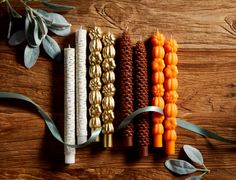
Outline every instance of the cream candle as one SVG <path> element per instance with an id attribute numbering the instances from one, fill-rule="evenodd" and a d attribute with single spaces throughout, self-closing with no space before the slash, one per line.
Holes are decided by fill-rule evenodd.
<path id="1" fill-rule="evenodd" d="M 69 47 L 64 49 L 64 89 L 64 122 L 64 140 L 66 144 L 75 144 L 75 49 Z M 65 162 L 66 164 L 70 164 L 75 163 L 75 152 L 76 154 L 75 148 L 70 148 L 72 147 L 65 146 L 64 148 L 65 158 Z"/>
<path id="2" fill-rule="evenodd" d="M 76 89 L 76 126 L 77 144 L 81 144 L 87 141 L 87 90 L 86 85 L 87 87 L 86 72 L 86 58 L 87 34 L 87 30 L 84 29 L 83 30 L 81 26 L 76 32 L 75 45 L 76 43 L 76 65 L 75 69 L 76 77 L 75 75 Z"/>

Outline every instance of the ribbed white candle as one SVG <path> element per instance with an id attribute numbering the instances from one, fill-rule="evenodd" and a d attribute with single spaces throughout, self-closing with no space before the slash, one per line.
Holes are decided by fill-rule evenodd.
<path id="1" fill-rule="evenodd" d="M 76 128 L 77 140 L 77 144 L 81 144 L 87 141 L 87 93 L 86 66 L 86 56 L 87 34 L 87 30 L 80 28 L 76 31 L 76 36 L 75 40 L 76 46 Z"/>
<path id="2" fill-rule="evenodd" d="M 70 144 L 75 144 L 75 49 L 70 47 L 64 49 L 64 89 L 64 112 L 65 116 L 64 117 L 65 121 L 64 126 L 64 135 L 65 143 Z M 76 154 L 75 148 L 71 148 L 71 147 L 66 146 L 64 147 L 65 153 L 65 162 L 66 164 L 70 164 L 75 163 L 75 152 Z"/>

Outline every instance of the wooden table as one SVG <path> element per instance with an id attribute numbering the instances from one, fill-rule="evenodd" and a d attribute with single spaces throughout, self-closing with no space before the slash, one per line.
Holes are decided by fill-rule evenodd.
<path id="1" fill-rule="evenodd" d="M 179 116 L 191 122 L 216 132 L 221 135 L 236 139 L 236 32 L 236 13 L 236 3 L 232 1 L 211 0 L 205 1 L 186 0 L 180 1 L 157 1 L 153 0 L 133 1 L 95 1 L 81 0 L 77 1 L 68 1 L 67 5 L 76 5 L 77 9 L 64 14 L 67 20 L 73 25 L 71 36 L 64 37 L 53 36 L 62 48 L 66 47 L 69 43 L 74 47 L 74 32 L 81 25 L 88 28 L 96 25 L 101 27 L 103 31 L 112 31 L 118 38 L 124 29 L 128 27 L 132 37 L 133 44 L 141 38 L 146 41 L 157 29 L 165 34 L 169 39 L 171 35 L 179 42 L 179 87 L 178 92 L 180 97 L 178 102 Z M 69 166 L 64 165 L 63 145 L 54 140 L 37 112 L 29 105 L 18 101 L 0 100 L 0 179 L 121 179 L 185 179 L 181 177 L 176 177 L 165 168 L 163 162 L 167 159 L 161 151 L 157 151 L 151 148 L 149 157 L 140 159 L 135 158 L 130 152 L 120 148 L 109 150 L 104 150 L 101 144 L 93 144 L 85 149 L 77 149 L 76 164 Z M 39 104 L 54 120 L 61 132 L 63 132 L 63 63 L 54 62 L 42 51 L 36 65 L 28 71 L 23 65 L 23 56 L 24 46 L 8 47 L 6 37 L 7 33 L 8 21 L 5 10 L 1 4 L 0 15 L 1 28 L 0 39 L 0 91 L 16 92 L 26 95 Z M 198 148 L 203 154 L 206 166 L 211 170 L 210 174 L 205 175 L 204 179 L 236 179 L 236 146 L 204 138 L 185 130 L 178 128 L 177 154 L 168 158 L 183 158 L 181 149 L 184 144 L 189 144 Z M 22 12 L 22 5 L 16 0 L 11 4 Z M 233 24 L 231 28 L 225 19 Z M 33 3 L 32 7 L 38 7 L 37 3 Z"/>

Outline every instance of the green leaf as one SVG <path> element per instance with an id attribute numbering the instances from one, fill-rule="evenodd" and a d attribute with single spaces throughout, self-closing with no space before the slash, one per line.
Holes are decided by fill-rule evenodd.
<path id="1" fill-rule="evenodd" d="M 46 2 L 42 2 L 45 6 L 53 10 L 58 11 L 68 11 L 74 9 L 76 8 L 73 6 L 63 5 L 57 4 Z"/>
<path id="2" fill-rule="evenodd" d="M 186 180 L 201 180 L 201 176 L 192 176 L 185 179 Z"/>
<path id="3" fill-rule="evenodd" d="M 59 36 L 68 36 L 69 35 L 71 31 L 71 27 L 67 27 L 67 28 L 60 29 L 49 27 L 49 30 L 55 34 Z"/>
<path id="4" fill-rule="evenodd" d="M 20 31 L 16 31 L 10 38 L 8 42 L 10 44 L 8 45 L 14 46 L 18 45 L 25 41 L 26 40 L 25 35 L 25 34 L 24 30 L 18 30 Z"/>
<path id="5" fill-rule="evenodd" d="M 36 13 L 44 19 L 49 30 L 55 34 L 61 36 L 66 36 L 70 34 L 71 30 L 71 25 L 62 15 L 55 13 L 49 13 L 43 10 L 37 8 Z"/>
<path id="6" fill-rule="evenodd" d="M 49 36 L 47 35 L 43 40 L 43 47 L 45 51 L 51 58 L 59 61 L 60 59 L 61 61 L 61 50 L 59 46 L 55 40 Z"/>
<path id="7" fill-rule="evenodd" d="M 182 160 L 174 159 L 169 159 L 171 160 L 167 160 L 165 163 L 166 168 L 173 172 L 177 174 L 182 175 L 190 174 L 197 171 L 197 169 L 192 165 L 186 161 Z"/>
<path id="8" fill-rule="evenodd" d="M 192 146 L 188 145 L 184 145 L 183 148 L 183 149 L 188 157 L 194 162 L 200 165 L 202 165 L 204 163 L 203 158 L 203 157 L 200 151 Z"/>
<path id="9" fill-rule="evenodd" d="M 39 55 L 40 51 L 39 47 L 37 47 L 33 48 L 27 45 L 24 52 L 24 63 L 26 68 L 30 69 L 36 62 Z"/>
<path id="10" fill-rule="evenodd" d="M 39 30 L 38 35 L 40 40 L 42 41 L 42 39 L 44 39 L 48 32 L 48 29 L 45 23 L 41 17 L 39 16 L 35 16 L 35 18 L 38 24 L 39 28 Z"/>
<path id="11" fill-rule="evenodd" d="M 38 38 L 37 39 L 38 33 L 38 25 L 37 21 L 33 18 L 31 16 L 29 11 L 26 11 L 25 26 L 25 36 L 29 45 L 32 47 L 38 47 L 40 43 L 41 42 L 37 42 Z"/>

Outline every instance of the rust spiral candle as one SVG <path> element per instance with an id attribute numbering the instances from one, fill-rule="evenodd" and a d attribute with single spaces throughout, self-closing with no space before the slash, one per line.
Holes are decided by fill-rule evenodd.
<path id="1" fill-rule="evenodd" d="M 101 52 L 102 48 L 101 35 L 102 37 L 100 28 L 96 27 L 95 28 L 90 30 L 89 33 L 91 40 L 89 44 L 90 53 L 89 58 L 89 75 L 91 79 L 90 78 L 89 86 L 90 90 L 89 97 L 90 108 L 89 106 L 89 117 L 90 115 L 89 128 L 90 126 L 92 132 L 97 128 L 101 127 L 101 123 L 100 116 L 102 112 L 101 107 L 102 96 L 100 91 L 102 86 L 101 79 L 100 80 L 102 73 L 101 67 L 102 57 Z M 96 141 L 99 141 L 99 137 L 97 137 Z"/>
<path id="2" fill-rule="evenodd" d="M 147 64 L 148 64 L 146 51 L 145 46 L 143 41 L 139 41 L 136 43 L 135 52 L 135 59 L 134 63 L 135 71 L 135 82 L 135 107 L 136 109 L 148 106 L 149 99 L 148 98 L 148 73 Z M 140 155 L 143 156 L 148 156 L 148 146 L 150 142 L 149 137 L 149 123 L 148 119 L 149 117 L 148 113 L 143 113 L 137 117 L 137 125 L 136 123 L 137 130 L 138 144 L 140 151 Z"/>
<path id="3" fill-rule="evenodd" d="M 120 109 L 119 107 L 120 113 L 120 117 L 122 121 L 125 117 L 126 117 L 131 113 L 132 113 L 134 109 L 133 106 L 133 75 L 132 48 L 130 36 L 128 32 L 123 32 L 120 43 L 120 56 L 119 61 L 120 59 L 119 66 L 119 72 L 120 98 L 119 97 L 120 105 Z M 124 145 L 127 146 L 133 146 L 133 140 L 134 128 L 132 123 L 131 123 L 127 125 L 127 126 L 123 131 L 124 141 Z"/>
<path id="4" fill-rule="evenodd" d="M 177 112 L 178 112 L 176 103 L 178 98 L 178 94 L 177 94 L 176 90 L 178 86 L 178 82 L 176 78 L 178 73 L 177 65 L 178 59 L 177 54 L 176 54 L 178 46 L 176 40 L 175 40 L 171 38 L 170 40 L 166 41 L 165 42 L 164 46 L 166 53 L 165 60 L 166 68 L 164 69 L 165 81 L 165 93 L 164 97 L 165 101 L 166 104 L 164 109 L 165 119 L 164 124 L 165 128 L 165 132 L 164 137 L 166 144 L 166 154 L 171 155 L 175 154 L 175 142 L 177 138 L 176 131 L 175 131 L 177 123 L 176 120 Z"/>
<path id="5" fill-rule="evenodd" d="M 153 44 L 152 55 L 153 59 L 152 64 L 152 93 L 153 97 L 152 100 L 152 104 L 153 106 L 157 106 L 163 109 L 165 105 L 163 97 L 164 95 L 164 85 L 163 87 L 164 81 L 164 75 L 163 70 L 165 66 L 164 60 L 163 60 L 165 53 L 163 45 L 164 45 L 165 39 L 164 35 L 158 32 L 155 32 L 151 38 L 152 46 Z M 158 113 L 153 112 L 152 117 L 152 124 L 153 144 L 154 147 L 162 147 L 163 145 L 162 138 L 164 131 L 163 123 L 164 119 L 164 116 Z"/>
<path id="6" fill-rule="evenodd" d="M 113 145 L 112 139 L 112 135 L 114 132 L 114 127 L 112 121 L 113 123 L 114 117 L 115 119 L 114 112 L 115 102 L 113 97 L 115 93 L 115 88 L 114 84 L 115 80 L 115 75 L 114 70 L 116 66 L 114 58 L 115 56 L 115 50 L 114 46 L 115 40 L 113 34 L 109 33 L 103 35 L 103 45 L 104 43 L 103 52 L 103 57 L 104 59 L 102 63 L 102 68 L 103 72 L 102 76 L 103 86 L 102 91 L 103 95 L 102 106 L 103 110 L 102 117 L 103 125 L 103 129 L 102 131 L 104 135 L 104 147 L 112 147 Z"/>

